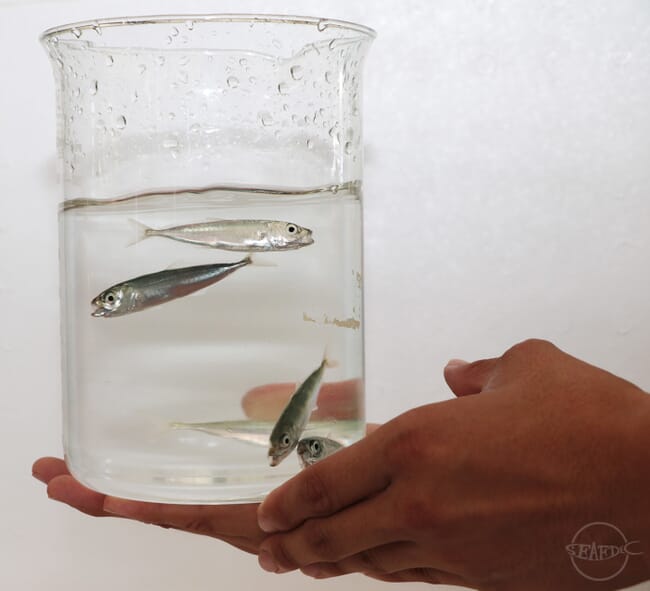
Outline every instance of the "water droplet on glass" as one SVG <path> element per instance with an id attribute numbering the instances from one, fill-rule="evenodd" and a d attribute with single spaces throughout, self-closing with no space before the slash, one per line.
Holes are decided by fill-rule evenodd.
<path id="1" fill-rule="evenodd" d="M 240 82 L 238 78 L 234 76 L 231 76 L 227 78 L 227 85 L 231 88 L 236 88 L 239 86 Z"/>
<path id="2" fill-rule="evenodd" d="M 191 125 L 189 129 L 190 132 L 196 134 L 200 133 L 201 129 L 201 125 L 197 123 L 196 123 L 192 125 Z"/>
<path id="3" fill-rule="evenodd" d="M 279 84 L 277 88 L 280 95 L 284 95 L 288 94 L 289 88 L 288 84 L 283 82 Z"/>
<path id="4" fill-rule="evenodd" d="M 185 23 L 186 28 L 191 31 L 192 30 L 194 29 L 194 21 L 192 20 L 187 20 Z"/>
<path id="5" fill-rule="evenodd" d="M 248 63 L 248 60 L 245 58 L 241 58 L 239 61 L 239 65 L 242 67 L 246 67 Z"/>
<path id="6" fill-rule="evenodd" d="M 179 29 L 175 26 L 174 25 L 171 29 L 171 36 L 173 36 L 174 37 L 179 35 Z"/>
<path id="7" fill-rule="evenodd" d="M 96 22 L 93 25 L 93 29 L 97 35 L 101 36 L 103 33 L 103 31 L 100 24 Z"/>
<path id="8" fill-rule="evenodd" d="M 338 127 L 338 123 L 329 129 L 328 133 L 330 137 L 334 137 L 337 131 Z"/>
<path id="9" fill-rule="evenodd" d="M 73 90 L 73 96 L 75 97 L 79 97 L 81 93 L 81 89 L 78 87 Z"/>
<path id="10" fill-rule="evenodd" d="M 275 38 L 272 41 L 272 45 L 277 49 L 281 49 L 282 47 L 282 43 L 279 39 Z"/>
<path id="11" fill-rule="evenodd" d="M 167 36 L 166 39 L 166 44 L 170 45 L 173 42 L 173 38 L 171 36 Z"/>
<path id="12" fill-rule="evenodd" d="M 175 119 L 176 116 L 174 112 L 169 112 L 168 114 L 168 118 L 171 120 Z"/>
<path id="13" fill-rule="evenodd" d="M 322 32 L 326 30 L 328 26 L 328 25 L 327 21 L 323 20 L 319 20 L 317 24 L 317 30 L 320 32 Z"/>
<path id="14" fill-rule="evenodd" d="M 96 95 L 98 91 L 98 82 L 97 80 L 93 80 L 91 83 L 90 87 L 89 92 L 91 95 Z"/>
<path id="15" fill-rule="evenodd" d="M 162 143 L 162 147 L 166 149 L 172 149 L 177 148 L 179 144 L 177 138 L 171 137 L 169 137 L 164 139 Z"/>
<path id="16" fill-rule="evenodd" d="M 72 34 L 78 39 L 82 36 L 82 31 L 78 28 L 75 27 L 71 29 Z"/>
<path id="17" fill-rule="evenodd" d="M 157 57 L 157 62 L 159 66 L 164 66 L 166 61 L 164 56 L 161 55 Z"/>
<path id="18" fill-rule="evenodd" d="M 137 91 L 134 91 L 132 97 L 132 102 L 137 102 L 139 98 L 139 95 Z"/>
<path id="19" fill-rule="evenodd" d="M 332 84 L 334 80 L 334 76 L 333 72 L 329 71 L 326 71 L 325 74 L 325 80 L 328 84 Z"/>
<path id="20" fill-rule="evenodd" d="M 107 67 L 109 67 L 113 66 L 114 62 L 114 59 L 112 55 L 107 55 L 105 61 Z"/>
<path id="21" fill-rule="evenodd" d="M 185 55 L 179 58 L 179 65 L 184 66 L 182 67 L 187 66 L 190 60 L 189 56 Z"/>
<path id="22" fill-rule="evenodd" d="M 345 153 L 349 155 L 352 153 L 353 149 L 353 147 L 352 142 L 349 141 L 345 143 L 344 148 Z"/>
<path id="23" fill-rule="evenodd" d="M 59 68 L 63 69 L 64 67 L 64 63 L 59 57 L 58 59 L 57 57 L 56 62 Z"/>
<path id="24" fill-rule="evenodd" d="M 121 130 L 125 128 L 127 124 L 127 122 L 126 118 L 122 115 L 116 118 L 116 128 Z"/>
<path id="25" fill-rule="evenodd" d="M 298 65 L 295 65 L 290 68 L 290 72 L 292 77 L 294 80 L 298 80 L 302 79 L 303 75 L 303 70 L 302 66 Z"/>
<path id="26" fill-rule="evenodd" d="M 258 115 L 260 121 L 262 125 L 268 127 L 268 126 L 272 126 L 274 124 L 274 120 L 272 116 L 269 112 L 260 112 Z"/>
<path id="27" fill-rule="evenodd" d="M 309 150 L 313 149 L 313 147 L 314 145 L 312 140 L 310 139 L 308 139 L 306 143 L 306 145 Z"/>
<path id="28" fill-rule="evenodd" d="M 187 84 L 189 80 L 189 76 L 187 72 L 183 71 L 181 71 L 178 76 L 178 79 L 181 84 Z"/>
<path id="29" fill-rule="evenodd" d="M 140 74 L 144 74 L 147 68 L 145 64 L 140 64 L 139 63 L 138 68 Z"/>
<path id="30" fill-rule="evenodd" d="M 284 103 L 286 104 L 283 104 L 282 109 L 283 107 L 283 111 L 288 112 L 290 108 L 288 104 Z"/>
<path id="31" fill-rule="evenodd" d="M 257 81 L 255 77 L 251 76 L 248 80 L 251 85 L 254 85 L 256 82 Z"/>

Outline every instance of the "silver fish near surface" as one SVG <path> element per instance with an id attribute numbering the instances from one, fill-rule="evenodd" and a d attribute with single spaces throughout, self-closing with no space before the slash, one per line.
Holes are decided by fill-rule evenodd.
<path id="1" fill-rule="evenodd" d="M 231 421 L 221 421 L 192 423 L 182 422 L 174 422 L 170 424 L 171 428 L 177 430 L 186 430 L 197 431 L 220 437 L 239 440 L 244 442 L 262 446 L 268 444 L 268 433 L 272 426 L 271 422 L 264 422 L 240 420 L 235 420 Z"/>
<path id="2" fill-rule="evenodd" d="M 342 444 L 332 439 L 325 437 L 319 437 L 315 436 L 301 439 L 298 443 L 297 450 L 300 463 L 303 468 L 312 465 L 342 448 Z"/>
<path id="3" fill-rule="evenodd" d="M 312 411 L 313 411 L 325 368 L 331 365 L 325 356 L 318 368 L 312 372 L 293 394 L 277 421 L 270 435 L 268 456 L 270 466 L 277 466 L 296 446 L 307 424 Z"/>
<path id="4" fill-rule="evenodd" d="M 149 237 L 158 236 L 193 244 L 230 251 L 253 252 L 261 252 L 291 250 L 300 248 L 313 244 L 312 231 L 291 222 L 266 220 L 216 220 L 207 222 L 188 224 L 159 229 L 151 228 L 135 220 L 131 220 L 137 227 L 139 234 L 137 242 Z"/>
<path id="5" fill-rule="evenodd" d="M 251 257 L 248 256 L 241 260 L 233 263 L 222 263 L 202 265 L 166 270 L 141 276 L 113 285 L 96 296 L 90 303 L 97 308 L 90 314 L 94 317 L 102 317 L 107 318 L 124 315 L 144 310 L 187 295 L 209 286 L 223 279 L 238 269 L 253 263 Z"/>

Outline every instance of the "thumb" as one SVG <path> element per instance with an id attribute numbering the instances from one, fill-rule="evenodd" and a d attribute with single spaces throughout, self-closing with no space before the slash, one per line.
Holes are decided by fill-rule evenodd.
<path id="1" fill-rule="evenodd" d="M 487 385 L 494 372 L 498 359 L 486 359 L 480 360 L 470 363 L 456 359 L 450 360 L 444 369 L 444 376 L 447 383 L 455 395 L 461 397 L 480 393 Z"/>

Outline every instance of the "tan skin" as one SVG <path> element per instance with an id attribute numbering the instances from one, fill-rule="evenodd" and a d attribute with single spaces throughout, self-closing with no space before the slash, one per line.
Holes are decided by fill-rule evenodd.
<path id="1" fill-rule="evenodd" d="M 636 386 L 574 358 L 544 341 L 526 341 L 507 351 L 502 357 L 469 363 L 452 363 L 444 370 L 448 385 L 459 398 L 415 408 L 379 427 L 361 441 L 305 470 L 270 494 L 262 505 L 190 506 L 151 504 L 110 498 L 84 488 L 69 475 L 61 459 L 43 458 L 34 465 L 35 476 L 48 484 L 49 496 L 94 516 L 115 515 L 219 538 L 247 551 L 258 553 L 261 566 L 276 573 L 298 569 L 319 579 L 357 571 L 381 580 L 456 584 L 489 591 L 619 589 L 650 578 L 650 397 Z M 595 583 L 576 573 L 564 548 L 584 524 L 605 520 L 618 526 L 643 554 L 631 557 L 623 573 L 605 583 Z M 254 414 L 276 396 L 286 400 L 286 384 L 253 391 L 244 402 L 249 414 Z M 349 382 L 323 387 L 323 404 L 335 399 Z"/>

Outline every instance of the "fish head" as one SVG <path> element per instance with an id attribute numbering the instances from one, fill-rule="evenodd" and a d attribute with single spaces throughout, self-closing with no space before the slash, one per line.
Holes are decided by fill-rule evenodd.
<path id="1" fill-rule="evenodd" d="M 97 308 L 90 314 L 94 317 L 108 317 L 121 314 L 122 307 L 125 297 L 125 292 L 124 288 L 118 287 L 112 287 L 101 293 L 92 300 L 91 304 Z"/>
<path id="2" fill-rule="evenodd" d="M 273 467 L 279 465 L 282 461 L 294 448 L 297 444 L 297 440 L 289 430 L 284 432 L 276 433 L 272 434 L 268 453 L 269 461 L 269 465 Z"/>
<path id="3" fill-rule="evenodd" d="M 279 249 L 292 249 L 313 244 L 312 230 L 308 229 L 291 222 L 277 222 L 275 226 L 268 237 L 274 248 Z"/>

